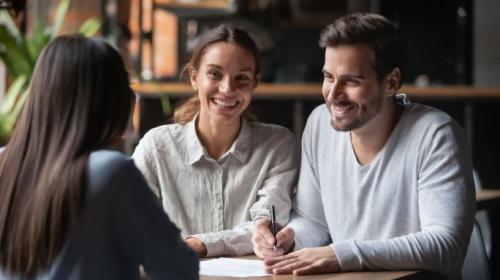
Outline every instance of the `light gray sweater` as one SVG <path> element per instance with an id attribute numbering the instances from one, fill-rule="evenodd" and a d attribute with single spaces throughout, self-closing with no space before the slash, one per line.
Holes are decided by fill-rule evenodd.
<path id="1" fill-rule="evenodd" d="M 462 131 L 453 119 L 444 113 L 429 107 L 411 103 L 403 96 L 398 96 L 405 109 L 401 118 L 384 147 L 373 161 L 363 167 L 358 163 L 351 144 L 350 133 L 335 131 L 330 124 L 330 116 L 324 104 L 316 108 L 309 118 L 302 138 L 302 158 L 301 171 L 292 220 L 289 224 L 296 232 L 296 249 L 330 244 L 337 254 L 342 270 L 419 269 L 434 271 L 456 278 L 460 273 L 472 229 L 475 209 L 475 196 L 469 150 Z"/>

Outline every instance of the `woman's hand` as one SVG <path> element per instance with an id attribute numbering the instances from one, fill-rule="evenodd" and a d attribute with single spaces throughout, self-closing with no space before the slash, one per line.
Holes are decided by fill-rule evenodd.
<path id="1" fill-rule="evenodd" d="M 193 237 L 187 237 L 185 240 L 185 241 L 199 256 L 203 257 L 207 255 L 207 249 L 205 244 L 200 239 Z"/>

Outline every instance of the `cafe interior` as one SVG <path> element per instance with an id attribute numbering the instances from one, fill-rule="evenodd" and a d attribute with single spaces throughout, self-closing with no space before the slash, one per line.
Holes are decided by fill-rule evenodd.
<path id="1" fill-rule="evenodd" d="M 123 0 L 0 0 L 1 17 L 9 15 L 19 31 L 18 38 L 34 38 L 48 31 L 55 35 L 82 32 L 89 36 L 103 37 L 120 51 L 130 75 L 131 85 L 137 97 L 132 124 L 127 130 L 119 149 L 129 155 L 145 133 L 152 128 L 172 122 L 172 113 L 178 104 L 195 93 L 190 84 L 183 79 L 182 72 L 194 46 L 205 31 L 221 23 L 231 23 L 248 31 L 259 47 L 262 64 L 259 84 L 254 94 L 251 106 L 260 121 L 286 126 L 300 139 L 308 116 L 314 108 L 324 102 L 321 92 L 324 51 L 318 45 L 319 34 L 324 27 L 341 16 L 356 12 L 378 13 L 398 23 L 407 34 L 408 48 L 407 70 L 403 77 L 402 93 L 406 93 L 412 101 L 435 107 L 451 115 L 463 128 L 471 148 L 475 175 L 477 208 L 476 219 L 481 229 L 480 244 L 481 257 L 474 257 L 471 271 L 463 279 L 500 279 L 500 51 L 500 17 L 500 1 L 476 0 L 399 1 L 393 0 Z M 8 125 L 13 128 L 16 116 L 5 94 L 10 90 L 19 90 L 24 86 L 17 84 L 22 57 L 13 58 L 18 67 L 9 67 L 6 56 L 0 55 L 0 114 L 11 115 L 0 119 L 8 124 L 0 124 L 0 146 L 7 144 L 9 133 Z M 0 54 L 6 46 L 0 36 Z M 0 24 L 6 24 L 7 20 L 2 18 Z M 476 278 L 485 275 L 489 278 Z"/>

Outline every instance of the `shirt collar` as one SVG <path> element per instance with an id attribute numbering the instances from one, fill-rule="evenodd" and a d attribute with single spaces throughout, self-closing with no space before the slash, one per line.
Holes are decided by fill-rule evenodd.
<path id="1" fill-rule="evenodd" d="M 200 160 L 206 152 L 205 153 L 205 149 L 199 139 L 196 130 L 196 121 L 199 115 L 195 115 L 192 120 L 185 125 L 185 140 L 187 144 L 186 147 L 187 147 L 185 156 L 185 160 L 191 165 Z"/>
<path id="2" fill-rule="evenodd" d="M 231 147 L 228 152 L 232 154 L 240 163 L 244 164 L 247 160 L 249 156 L 251 143 L 251 124 L 246 120 L 242 117 L 242 123 L 239 134 Z"/>
<path id="3" fill-rule="evenodd" d="M 191 165 L 199 161 L 204 155 L 209 156 L 205 148 L 200 141 L 196 131 L 196 121 L 198 118 L 197 114 L 193 119 L 184 126 L 186 131 L 185 136 L 185 140 L 187 144 L 187 151 L 185 155 L 185 160 Z M 246 162 L 249 156 L 251 141 L 251 124 L 242 117 L 242 124 L 238 136 L 228 151 L 223 157 L 225 157 L 229 154 L 231 154 L 242 164 Z"/>

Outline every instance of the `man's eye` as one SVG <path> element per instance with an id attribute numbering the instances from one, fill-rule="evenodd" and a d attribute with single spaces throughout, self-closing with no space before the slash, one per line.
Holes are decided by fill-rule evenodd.
<path id="1" fill-rule="evenodd" d="M 361 83 L 357 80 L 352 79 L 348 80 L 346 82 L 347 85 L 356 86 L 360 84 Z"/>
<path id="2" fill-rule="evenodd" d="M 250 77 L 249 77 L 245 75 L 238 75 L 236 78 L 236 80 L 241 81 L 246 81 L 250 80 Z"/>

